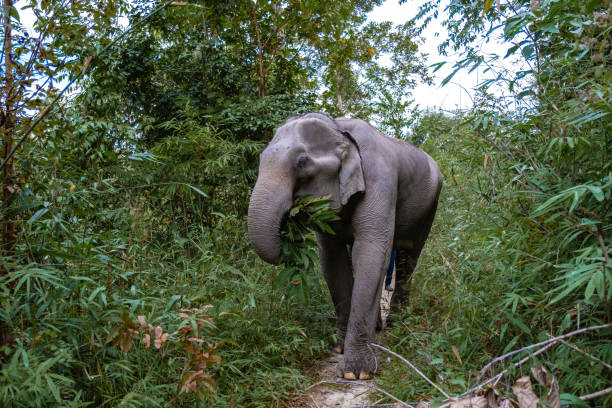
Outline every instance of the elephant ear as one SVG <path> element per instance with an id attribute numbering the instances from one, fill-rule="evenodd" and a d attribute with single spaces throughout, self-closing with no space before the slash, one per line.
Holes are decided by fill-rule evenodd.
<path id="1" fill-rule="evenodd" d="M 341 157 L 341 166 L 339 174 L 340 194 L 341 203 L 343 206 L 347 204 L 350 198 L 356 193 L 365 191 L 365 185 L 359 150 L 351 135 L 344 132 L 343 133 L 348 139 L 346 144 L 342 146 Z"/>

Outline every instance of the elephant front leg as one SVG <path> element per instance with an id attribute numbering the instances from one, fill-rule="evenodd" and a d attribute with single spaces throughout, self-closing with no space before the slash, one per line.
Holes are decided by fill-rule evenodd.
<path id="1" fill-rule="evenodd" d="M 318 233 L 317 238 L 319 245 L 319 254 L 323 273 L 329 289 L 337 316 L 337 326 L 336 343 L 333 350 L 338 353 L 342 353 L 344 349 L 344 345 L 351 306 L 351 297 L 354 281 L 352 268 L 348 250 L 346 244 L 342 241 L 332 236 L 326 234 Z"/>
<path id="2" fill-rule="evenodd" d="M 377 360 L 373 349 L 370 344 L 375 338 L 375 330 L 380 304 L 380 299 L 384 277 L 384 270 L 387 265 L 390 249 L 390 242 L 379 244 L 373 244 L 374 240 L 361 240 L 354 243 L 352 254 L 352 260 L 355 273 L 355 282 L 353 286 L 350 314 L 345 341 L 344 355 L 338 366 L 339 375 L 347 379 L 368 379 L 379 369 Z"/>

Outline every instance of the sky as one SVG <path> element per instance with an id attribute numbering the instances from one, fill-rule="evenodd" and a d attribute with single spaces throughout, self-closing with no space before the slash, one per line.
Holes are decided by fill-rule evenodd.
<path id="1" fill-rule="evenodd" d="M 435 73 L 430 68 L 430 74 L 434 78 L 433 85 L 429 85 L 421 83 L 414 89 L 413 96 L 417 104 L 422 108 L 440 109 L 447 110 L 466 109 L 472 106 L 472 99 L 475 93 L 473 89 L 479 81 L 483 80 L 484 75 L 482 67 L 470 73 L 465 70 L 458 72 L 448 84 L 443 87 L 439 86 L 442 80 L 452 72 L 453 63 L 458 59 L 459 55 L 441 56 L 438 52 L 438 47 L 446 38 L 447 31 L 441 24 L 446 15 L 441 9 L 438 19 L 431 21 L 422 34 L 423 42 L 420 46 L 420 51 L 428 55 L 426 64 L 429 65 L 444 61 L 448 63 Z M 395 24 L 402 24 L 414 17 L 424 0 L 408 0 L 403 4 L 399 5 L 399 0 L 387 0 L 380 6 L 375 8 L 369 15 L 369 20 L 377 22 L 386 21 L 391 21 Z M 483 52 L 505 55 L 508 45 L 491 38 L 488 43 L 482 44 Z M 442 1 L 443 6 L 449 1 Z"/>

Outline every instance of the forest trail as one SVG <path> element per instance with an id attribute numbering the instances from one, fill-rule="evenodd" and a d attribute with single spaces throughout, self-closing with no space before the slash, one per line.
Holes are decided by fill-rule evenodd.
<path id="1" fill-rule="evenodd" d="M 373 404 L 375 401 L 370 400 L 370 396 L 374 391 L 370 388 L 364 386 L 348 385 L 321 384 L 308 390 L 298 397 L 290 406 L 292 408 L 355 408 L 364 407 Z M 305 374 L 311 377 L 314 383 L 325 380 L 339 380 L 336 371 L 336 367 L 341 355 L 333 352 L 330 355 L 315 363 L 313 372 Z M 392 292 L 388 292 L 383 289 L 381 299 L 381 308 L 383 323 L 383 327 L 386 327 L 386 322 L 389 311 Z M 378 344 L 384 344 L 384 330 L 377 333 L 376 340 Z M 385 357 L 377 349 L 377 355 L 380 361 L 384 361 Z M 395 272 L 394 274 L 392 285 L 395 286 Z M 368 383 L 373 382 L 372 380 L 362 381 Z"/>

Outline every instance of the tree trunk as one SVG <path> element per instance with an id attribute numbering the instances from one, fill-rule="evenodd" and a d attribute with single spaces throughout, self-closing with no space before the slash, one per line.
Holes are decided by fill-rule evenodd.
<path id="1" fill-rule="evenodd" d="M 261 98 L 265 96 L 265 79 L 263 67 L 263 47 L 260 36 L 260 31 L 257 19 L 256 8 L 256 3 L 252 0 L 250 2 L 252 13 L 252 21 L 254 26 L 257 44 L 258 50 L 259 77 L 259 97 Z"/>
<path id="2" fill-rule="evenodd" d="M 14 80 L 12 56 L 12 36 L 10 16 L 13 0 L 3 0 L 3 19 L 4 41 L 3 46 L 5 65 L 5 75 L 0 103 L 0 126 L 3 148 L 3 158 L 7 157 L 13 146 L 13 139 L 15 122 L 14 111 Z M 8 211 L 15 192 L 13 188 L 14 169 L 12 161 L 8 161 L 2 170 L 2 213 L 0 217 L 1 236 L 0 247 L 0 257 L 11 257 L 14 253 L 16 240 L 14 220 L 9 215 Z M 4 321 L 0 321 L 0 347 L 3 347 L 11 342 L 11 335 Z M 9 271 L 4 267 L 0 265 L 0 275 L 4 275 Z M 0 361 L 5 361 L 5 356 L 0 356 Z"/>
<path id="3" fill-rule="evenodd" d="M 341 83 L 342 79 L 340 75 L 337 75 L 336 78 L 336 86 L 337 98 L 338 108 L 341 113 L 343 112 L 343 106 L 341 93 L 340 88 Z"/>
<path id="4" fill-rule="evenodd" d="M 14 110 L 15 102 L 15 97 L 12 48 L 12 34 L 10 18 L 10 12 L 13 5 L 13 0 L 4 0 L 3 5 L 3 16 L 4 42 L 5 76 L 3 90 L 4 102 L 1 125 L 3 148 L 3 158 L 6 158 L 13 147 L 14 142 L 15 114 Z M 16 242 L 15 225 L 14 218 L 9 215 L 9 208 L 13 200 L 16 193 L 14 183 L 14 165 L 12 160 L 7 162 L 2 170 L 2 215 L 1 224 L 2 234 L 0 246 L 2 256 L 8 257 L 14 254 Z M 0 273 L 5 273 L 6 271 L 0 269 Z"/>

